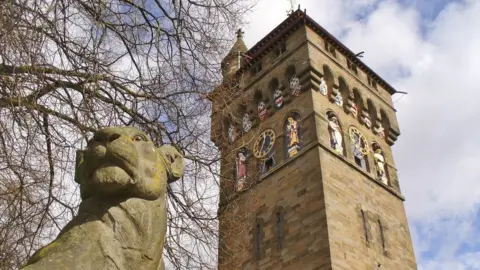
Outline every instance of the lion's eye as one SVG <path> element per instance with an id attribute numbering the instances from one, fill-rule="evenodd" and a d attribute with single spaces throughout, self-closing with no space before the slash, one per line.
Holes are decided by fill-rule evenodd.
<path id="1" fill-rule="evenodd" d="M 139 134 L 137 135 L 136 135 L 133 137 L 133 141 L 147 141 L 146 137 L 143 135 Z"/>

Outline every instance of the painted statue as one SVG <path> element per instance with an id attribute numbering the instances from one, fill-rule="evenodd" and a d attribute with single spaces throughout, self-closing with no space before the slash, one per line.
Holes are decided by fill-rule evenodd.
<path id="1" fill-rule="evenodd" d="M 284 101 L 283 93 L 282 93 L 281 89 L 277 88 L 274 92 L 273 97 L 274 95 L 274 99 L 275 107 L 278 109 L 282 108 Z"/>
<path id="2" fill-rule="evenodd" d="M 174 147 L 166 145 L 157 148 L 144 132 L 132 127 L 111 127 L 97 131 L 85 150 L 77 152 L 77 161 L 75 175 L 75 180 L 80 186 L 81 201 L 78 212 L 64 228 L 53 242 L 37 251 L 27 263 L 23 270 L 64 269 L 82 270 L 125 269 L 164 269 L 163 250 L 167 226 L 167 184 L 183 177 L 184 161 L 182 156 Z"/>
<path id="3" fill-rule="evenodd" d="M 362 113 L 362 115 L 361 119 L 363 123 L 366 127 L 370 129 L 372 127 L 372 123 L 370 118 L 367 113 Z"/>
<path id="4" fill-rule="evenodd" d="M 287 119 L 286 131 L 287 133 L 287 157 L 290 158 L 297 154 L 299 147 L 300 142 L 299 135 L 299 126 L 298 121 L 295 120 L 293 116 L 289 116 Z"/>
<path id="5" fill-rule="evenodd" d="M 324 78 L 322 77 L 320 80 L 319 92 L 323 95 L 326 96 L 327 94 L 327 84 Z"/>
<path id="6" fill-rule="evenodd" d="M 328 125 L 328 127 L 330 138 L 331 147 L 339 154 L 343 154 L 343 145 L 342 147 L 343 139 L 341 129 L 338 120 L 336 116 L 332 114 L 329 118 Z"/>
<path id="7" fill-rule="evenodd" d="M 264 121 L 267 117 L 267 109 L 266 104 L 262 101 L 261 100 L 258 104 L 258 115 L 261 121 Z"/>
<path id="8" fill-rule="evenodd" d="M 375 163 L 377 174 L 378 180 L 382 181 L 384 184 L 388 185 L 388 180 L 386 175 L 385 166 L 385 159 L 382 150 L 379 148 L 377 148 L 374 152 L 373 156 L 374 156 Z"/>
<path id="9" fill-rule="evenodd" d="M 334 98 L 334 102 L 337 106 L 342 107 L 343 105 L 343 98 L 341 94 L 340 93 L 339 91 L 335 96 Z"/>
<path id="10" fill-rule="evenodd" d="M 244 189 L 246 181 L 247 175 L 247 162 L 246 164 L 247 158 L 247 154 L 245 150 L 242 150 L 237 153 L 236 164 L 236 191 L 241 191 Z"/>
<path id="11" fill-rule="evenodd" d="M 299 96 L 301 91 L 301 87 L 299 78 L 295 75 L 293 75 L 290 80 L 290 86 L 291 94 L 294 96 Z"/>
<path id="12" fill-rule="evenodd" d="M 380 121 L 379 123 L 377 120 L 376 125 L 374 128 L 374 133 L 378 135 L 380 138 L 384 139 L 385 137 L 385 132 L 383 126 Z"/>
<path id="13" fill-rule="evenodd" d="M 244 132 L 248 132 L 251 129 L 252 125 L 252 121 L 250 119 L 250 115 L 247 113 L 245 113 L 243 117 L 243 130 Z"/>
<path id="14" fill-rule="evenodd" d="M 235 126 L 231 123 L 229 123 L 228 132 L 228 136 L 229 142 L 234 142 L 236 139 L 236 133 Z"/>
<path id="15" fill-rule="evenodd" d="M 353 102 L 352 102 L 351 106 L 350 106 L 348 111 L 350 115 L 354 117 L 355 118 L 357 117 L 358 113 L 358 109 L 357 105 Z"/>
<path id="16" fill-rule="evenodd" d="M 366 161 L 365 156 L 368 153 L 369 149 L 367 143 L 366 145 L 366 140 L 356 128 L 352 127 L 351 127 L 350 131 L 351 145 L 355 163 L 360 167 L 365 170 L 367 169 Z"/>

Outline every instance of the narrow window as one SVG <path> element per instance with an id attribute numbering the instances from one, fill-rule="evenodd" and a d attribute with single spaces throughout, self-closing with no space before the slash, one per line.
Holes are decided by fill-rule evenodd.
<path id="1" fill-rule="evenodd" d="M 276 223 L 277 241 L 277 246 L 280 251 L 282 249 L 283 235 L 283 212 L 280 208 L 276 213 Z"/>
<path id="2" fill-rule="evenodd" d="M 275 57 L 279 57 L 285 53 L 286 51 L 286 43 L 284 42 L 280 42 L 274 50 Z"/>
<path id="3" fill-rule="evenodd" d="M 385 241 L 384 232 L 382 224 L 380 220 L 378 220 L 380 234 L 380 238 L 382 246 L 382 250 L 384 254 L 387 252 Z"/>
<path id="4" fill-rule="evenodd" d="M 261 252 L 262 234 L 262 230 L 261 226 L 259 222 L 257 222 L 256 227 L 256 236 L 255 234 L 256 241 L 255 241 L 256 246 L 255 255 L 256 253 L 256 258 L 259 259 L 261 258 Z"/>
<path id="5" fill-rule="evenodd" d="M 369 241 L 368 233 L 367 229 L 367 225 L 366 220 L 365 213 L 362 209 L 361 211 L 362 225 L 363 225 L 364 235 L 366 241 L 366 245 L 368 245 Z"/>
<path id="6" fill-rule="evenodd" d="M 327 51 L 335 57 L 336 57 L 336 53 L 335 48 L 326 41 L 325 42 L 325 47 L 326 51 Z"/>
<path id="7" fill-rule="evenodd" d="M 251 69 L 252 75 L 256 75 L 258 73 L 262 70 L 262 67 L 261 62 L 258 62 L 254 64 Z"/>
<path id="8" fill-rule="evenodd" d="M 351 70 L 356 74 L 358 74 L 357 68 L 356 64 L 355 64 L 349 60 L 347 60 L 347 67 Z"/>

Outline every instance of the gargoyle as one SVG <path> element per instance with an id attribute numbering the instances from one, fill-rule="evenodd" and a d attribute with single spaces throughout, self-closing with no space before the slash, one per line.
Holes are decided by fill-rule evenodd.
<path id="1" fill-rule="evenodd" d="M 174 147 L 166 145 L 156 148 L 144 133 L 135 128 L 127 127 L 113 127 L 99 130 L 88 144 L 86 150 L 77 152 L 77 165 L 74 180 L 79 184 L 82 201 L 77 215 L 64 227 L 55 241 L 37 251 L 31 258 L 23 270 L 52 269 L 119 269 L 123 270 L 134 269 L 164 269 L 162 255 L 167 226 L 167 213 L 166 200 L 167 184 L 176 180 L 183 175 L 184 165 L 183 157 Z"/>

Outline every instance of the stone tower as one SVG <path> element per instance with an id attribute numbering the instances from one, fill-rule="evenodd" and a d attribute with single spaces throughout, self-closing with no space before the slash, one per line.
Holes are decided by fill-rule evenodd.
<path id="1" fill-rule="evenodd" d="M 391 148 L 400 133 L 391 96 L 396 91 L 365 64 L 352 52 L 302 11 L 297 10 L 254 46 L 247 51 L 239 31 L 236 44 L 222 64 L 224 82 L 209 95 L 213 102 L 212 123 L 212 139 L 221 151 L 219 269 L 416 269 L 413 248 Z"/>

